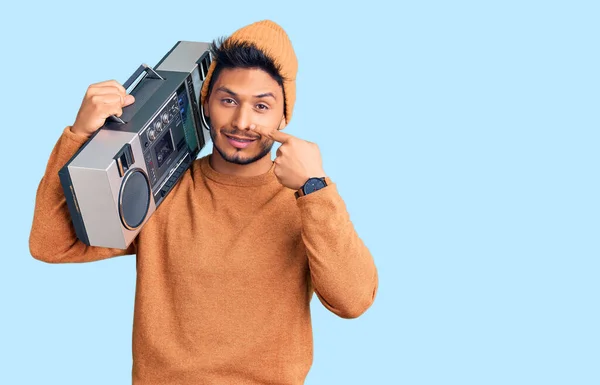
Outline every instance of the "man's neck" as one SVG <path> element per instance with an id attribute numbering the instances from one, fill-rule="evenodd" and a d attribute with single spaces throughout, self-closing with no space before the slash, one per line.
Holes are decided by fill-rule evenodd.
<path id="1" fill-rule="evenodd" d="M 242 165 L 231 163 L 222 158 L 218 151 L 214 150 L 209 157 L 209 165 L 216 171 L 223 174 L 239 176 L 246 176 L 248 177 L 261 175 L 267 173 L 272 166 L 273 162 L 270 158 L 270 154 L 268 154 L 262 158 L 250 164 Z"/>

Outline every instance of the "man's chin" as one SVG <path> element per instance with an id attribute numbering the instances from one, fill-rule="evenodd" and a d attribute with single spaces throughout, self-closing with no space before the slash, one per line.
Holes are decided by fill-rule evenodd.
<path id="1" fill-rule="evenodd" d="M 236 154 L 232 156 L 222 156 L 223 158 L 226 162 L 238 165 L 246 165 L 255 162 L 261 158 L 255 157 L 243 156 L 239 154 Z"/>
<path id="2" fill-rule="evenodd" d="M 244 151 L 224 151 L 218 146 L 214 145 L 214 147 L 220 155 L 226 162 L 238 165 L 245 165 L 253 163 L 263 158 L 270 153 L 271 148 L 265 149 L 259 153 L 253 154 L 245 154 Z"/>

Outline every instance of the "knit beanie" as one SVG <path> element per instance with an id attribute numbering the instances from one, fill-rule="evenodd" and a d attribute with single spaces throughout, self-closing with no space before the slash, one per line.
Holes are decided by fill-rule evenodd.
<path id="1" fill-rule="evenodd" d="M 296 96 L 296 78 L 298 66 L 297 59 L 290 40 L 283 28 L 274 22 L 269 20 L 262 20 L 240 28 L 224 41 L 223 45 L 236 41 L 250 43 L 260 50 L 273 61 L 276 67 L 280 70 L 280 74 L 283 78 L 283 87 L 285 98 L 285 112 L 286 123 L 290 122 L 291 118 Z M 210 66 L 201 91 L 201 103 L 204 103 L 207 96 L 209 84 L 217 61 L 213 60 Z"/>

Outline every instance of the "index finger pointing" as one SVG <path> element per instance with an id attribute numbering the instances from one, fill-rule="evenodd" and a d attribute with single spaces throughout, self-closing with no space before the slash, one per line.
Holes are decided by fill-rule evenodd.
<path id="1" fill-rule="evenodd" d="M 261 135 L 283 144 L 293 137 L 292 135 L 282 132 L 276 129 L 271 129 L 261 125 L 253 124 L 250 125 L 250 129 L 257 132 Z"/>

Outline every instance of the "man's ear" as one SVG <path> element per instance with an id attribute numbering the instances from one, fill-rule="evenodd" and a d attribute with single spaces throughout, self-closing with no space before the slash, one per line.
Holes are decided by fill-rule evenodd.
<path id="1" fill-rule="evenodd" d="M 286 122 L 285 115 L 280 122 L 280 124 L 278 130 L 282 130 L 287 124 L 287 120 Z"/>
<path id="2" fill-rule="evenodd" d="M 208 102 L 208 96 L 204 102 L 203 106 L 203 110 L 204 114 L 206 117 L 209 117 Z"/>

